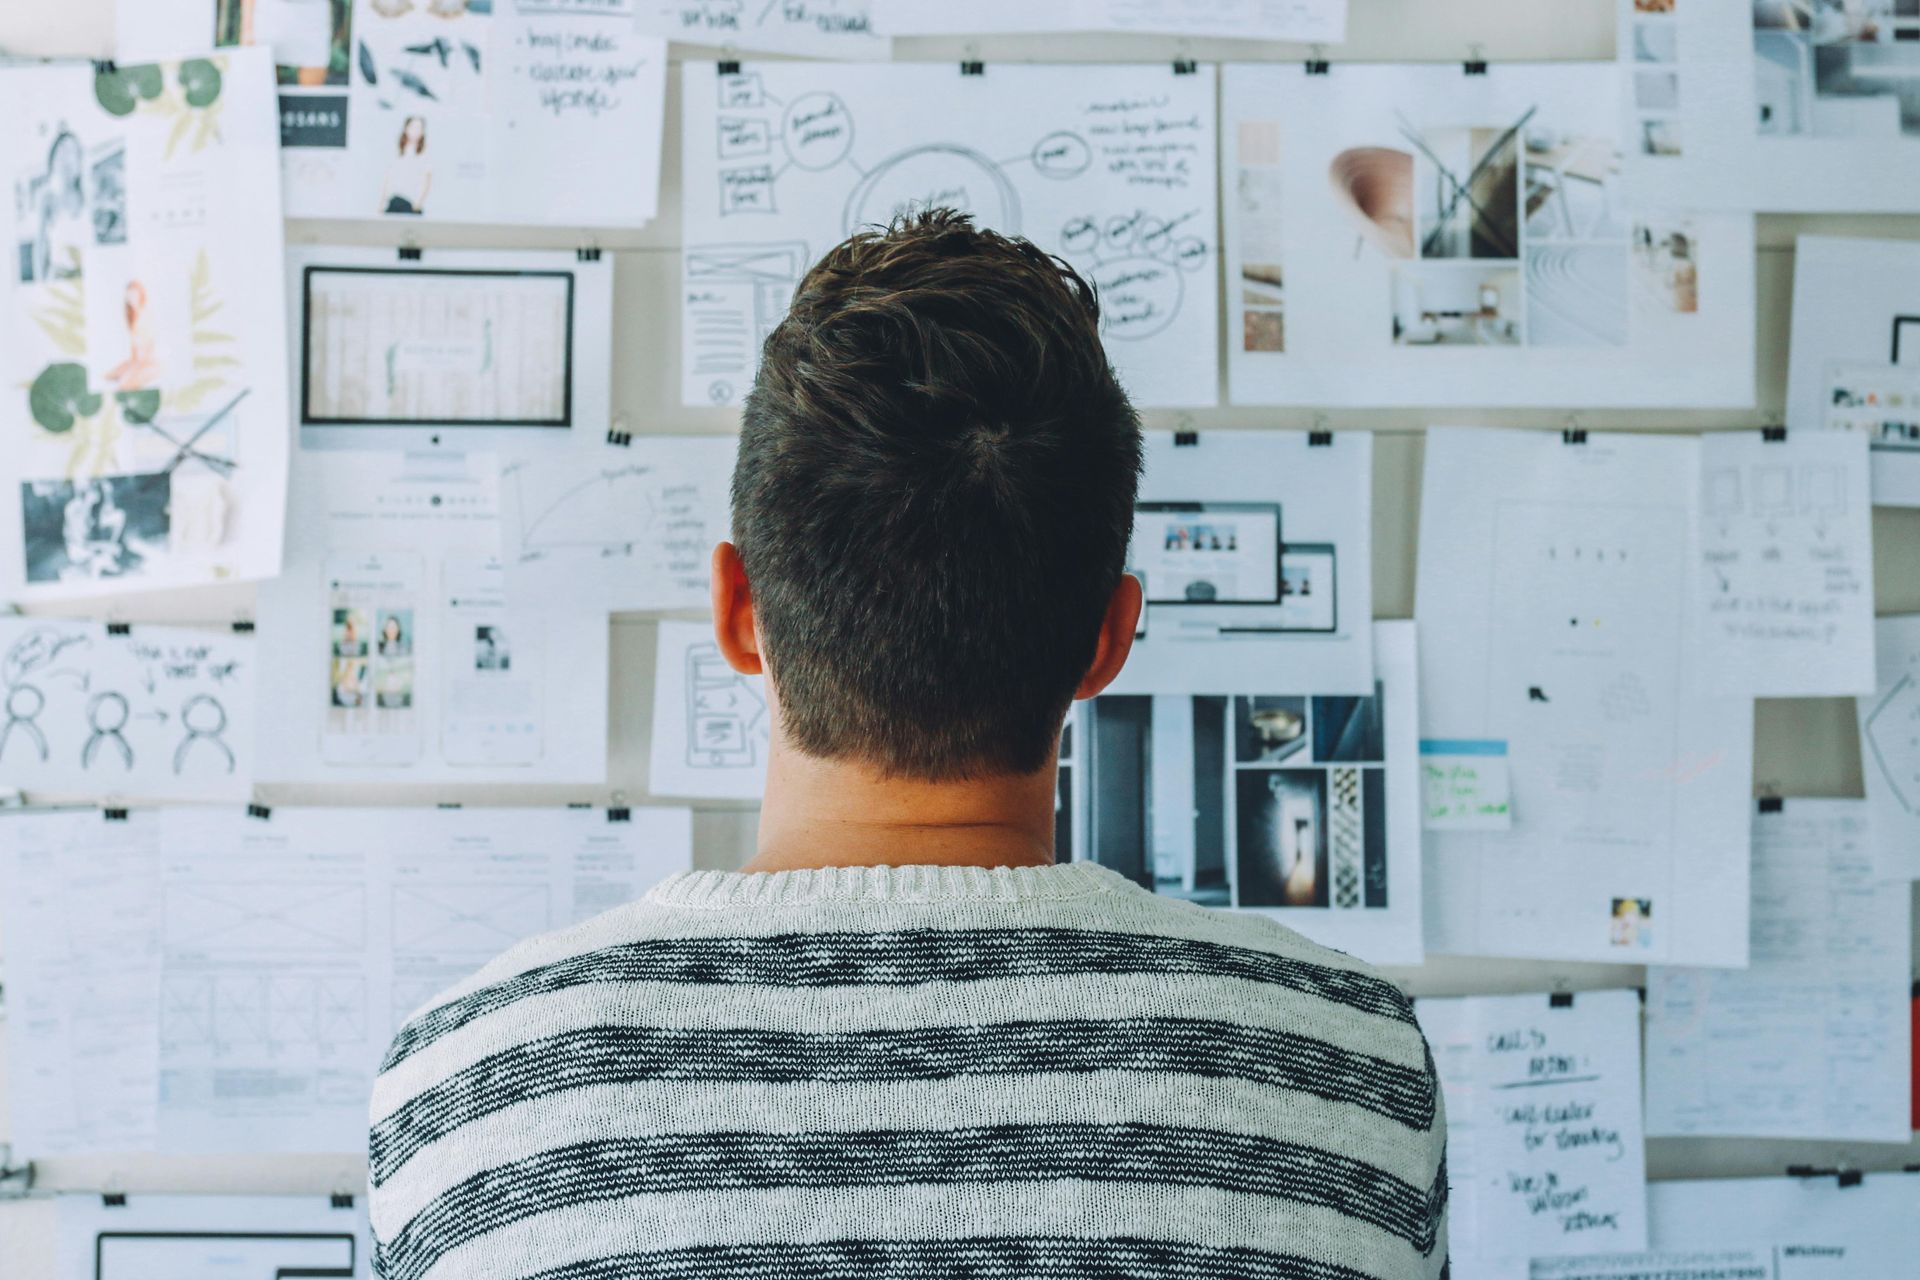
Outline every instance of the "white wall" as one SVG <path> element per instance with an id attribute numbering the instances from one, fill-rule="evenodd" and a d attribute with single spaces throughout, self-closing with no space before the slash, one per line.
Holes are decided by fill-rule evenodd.
<path id="1" fill-rule="evenodd" d="M 1375 430 L 1375 592 L 1378 617 L 1411 617 L 1422 439 L 1428 421 L 1559 428 L 1572 412 L 1589 428 L 1694 431 L 1776 422 L 1784 399 L 1793 239 L 1802 232 L 1920 238 L 1920 215 L 1909 217 L 1764 217 L 1759 224 L 1759 408 L 1750 413 L 1585 411 L 1575 404 L 1553 412 L 1340 411 L 1328 414 L 1325 426 Z M 591 242 L 614 252 L 617 303 L 613 403 L 633 432 L 731 431 L 734 412 L 678 406 L 678 211 L 677 84 L 670 83 L 662 217 L 645 231 L 593 237 L 554 231 L 500 232 L 427 226 L 412 228 L 426 246 L 570 247 Z M 1613 55 L 1613 0 L 1352 0 L 1351 40 L 1327 53 L 1337 59 L 1447 61 L 1470 56 L 1476 44 L 1489 60 L 1606 58 Z M 647 617 L 625 614 L 614 620 L 610 788 L 490 788 L 485 796 L 444 789 L 381 790 L 316 786 L 265 788 L 268 803 L 543 803 L 610 798 L 644 804 L 654 627 Z M 44 1188 L 210 1191 L 326 1191 L 360 1184 L 362 1162 L 343 1158 L 142 1158 L 47 1161 L 40 1171 Z M 1848 700 L 1762 701 L 1757 712 L 1756 784 L 1784 795 L 1858 796 L 1861 784 L 1855 720 Z M 902 60 L 1137 61 L 1301 58 L 1302 46 L 1075 36 L 901 42 Z M 1779 1174 L 1793 1162 L 1884 1169 L 1920 1161 L 1920 1146 L 1848 1146 L 1820 1143 L 1669 1139 L 1650 1142 L 1648 1172 L 1655 1178 Z M 1394 974 L 1416 994 L 1455 994 L 1640 985 L 1644 972 L 1637 967 L 1438 959 Z M 110 51 L 111 0 L 8 0 L 0 10 L 0 49 L 17 54 L 92 56 Z M 1876 602 L 1880 613 L 1920 612 L 1920 510 L 1876 511 Z M 735 806 L 701 810 L 696 821 L 697 860 L 704 866 L 736 867 L 752 849 L 752 810 Z M 251 593 L 243 587 L 120 607 L 124 620 L 224 620 L 249 614 Z M 1224 409 L 1148 416 L 1150 426 L 1213 429 L 1316 426 L 1312 410 Z M 393 244 L 391 226 L 297 221 L 288 228 L 291 242 Z M 15 1248 L 44 1248 L 44 1213 L 0 1214 L 0 1259 L 9 1258 L 6 1223 L 15 1223 Z"/>

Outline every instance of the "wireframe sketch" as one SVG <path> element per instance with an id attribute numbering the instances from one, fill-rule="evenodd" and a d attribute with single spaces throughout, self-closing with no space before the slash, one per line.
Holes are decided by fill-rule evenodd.
<path id="1" fill-rule="evenodd" d="M 168 883 L 163 896 L 164 942 L 169 951 L 208 948 L 224 951 L 257 951 L 263 954 L 325 952 L 359 953 L 364 944 L 366 925 L 365 890 L 361 885 L 265 879 L 217 879 L 195 883 Z"/>
<path id="2" fill-rule="evenodd" d="M 829 78 L 802 64 L 766 63 L 708 76 L 705 67 L 684 79 L 685 214 L 683 399 L 689 403 L 736 404 L 749 385 L 764 337 L 783 315 L 795 281 L 817 253 L 853 233 L 934 208 L 969 213 L 980 225 L 1029 238 L 1073 263 L 1101 293 L 1103 336 L 1136 398 L 1148 403 L 1210 403 L 1215 396 L 1200 364 L 1211 345 L 1215 209 L 1212 111 L 1206 106 L 1209 72 L 1169 78 L 1158 68 L 1006 68 L 985 79 L 894 66 L 838 67 Z M 901 112 L 900 101 L 921 102 L 923 111 Z"/>
<path id="3" fill-rule="evenodd" d="M 1753 0 L 1753 48 L 1758 132 L 1763 135 L 1885 138 L 1920 137 L 1920 10 L 1908 0 Z"/>
<path id="4" fill-rule="evenodd" d="M 393 895 L 394 946 L 400 950 L 417 949 L 476 952 L 490 957 L 518 941 L 553 927 L 551 896 L 547 883 L 411 883 L 394 886 Z"/>
<path id="5" fill-rule="evenodd" d="M 765 698 L 758 689 L 728 666 L 715 644 L 705 644 L 689 649 L 686 658 L 687 767 L 698 769 L 751 769 L 762 763 L 770 726 Z"/>

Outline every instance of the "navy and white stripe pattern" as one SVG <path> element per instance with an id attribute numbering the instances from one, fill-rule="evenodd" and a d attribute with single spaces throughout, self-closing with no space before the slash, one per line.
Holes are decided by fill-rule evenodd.
<path id="1" fill-rule="evenodd" d="M 644 901 L 518 948 L 406 1024 L 388 1056 L 375 1091 L 370 1148 L 377 1271 L 386 1280 L 617 1280 L 723 1276 L 881 1280 L 940 1277 L 1149 1280 L 1389 1280 L 1446 1275 L 1444 1124 L 1432 1064 L 1404 996 L 1363 966 L 1268 922 L 1160 900 L 1096 866 L 1019 869 L 869 868 L 749 876 L 699 871 L 667 881 Z"/>

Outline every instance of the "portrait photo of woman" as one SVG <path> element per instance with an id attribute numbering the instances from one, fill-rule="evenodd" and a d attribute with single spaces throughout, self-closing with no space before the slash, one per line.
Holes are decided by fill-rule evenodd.
<path id="1" fill-rule="evenodd" d="M 381 197 L 381 210 L 388 215 L 423 216 L 432 178 L 431 167 L 424 154 L 427 140 L 426 122 L 422 116 L 409 116 L 405 120 L 398 139 L 397 156 L 389 169 Z"/>

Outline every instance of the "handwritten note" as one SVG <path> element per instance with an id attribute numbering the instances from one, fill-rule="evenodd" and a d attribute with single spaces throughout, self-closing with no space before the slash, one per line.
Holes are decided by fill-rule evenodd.
<path id="1" fill-rule="evenodd" d="M 1646 1191 L 1640 1104 L 1639 1004 L 1633 991 L 1582 992 L 1558 1007 L 1545 995 L 1419 1000 L 1415 1012 L 1431 1044 L 1448 1112 L 1452 1247 L 1456 1260 L 1543 1257 L 1641 1249 L 1646 1241 Z"/>
<path id="2" fill-rule="evenodd" d="M 1874 674 L 1870 474 L 1867 440 L 1859 434 L 1803 431 L 1773 441 L 1751 432 L 1709 433 L 1702 440 L 1702 488 L 1698 525 L 1700 558 L 1694 592 L 1696 632 L 1706 659 L 1703 673 L 1713 692 L 1761 696 L 1843 696 L 1871 692 Z"/>
<path id="3" fill-rule="evenodd" d="M 1751 966 L 1744 970 L 1656 967 L 1648 973 L 1647 1127 L 1657 1135 L 1722 1135 L 1902 1142 L 1909 1138 L 1909 885 L 1878 880 L 1870 850 L 1868 801 L 1793 799 L 1753 820 Z"/>
<path id="4" fill-rule="evenodd" d="M 1508 830 L 1512 827 L 1510 774 L 1506 741 L 1496 740 L 1421 739 L 1420 746 L 1424 829 L 1466 831 Z"/>
<path id="5" fill-rule="evenodd" d="M 496 17 L 492 30 L 491 94 L 494 117 L 503 123 L 489 143 L 505 203 L 525 203 L 547 221 L 564 221 L 569 204 L 578 201 L 583 209 L 621 208 L 636 222 L 651 218 L 657 209 L 667 50 L 665 41 L 637 34 L 631 0 L 564 0 L 558 3 L 521 1 L 511 16 Z M 526 182 L 528 174 L 541 174 L 541 182 Z"/>
<path id="6" fill-rule="evenodd" d="M 875 34 L 870 0 L 782 0 L 778 3 L 743 4 L 741 0 L 643 0 L 638 9 L 642 31 L 677 41 L 825 58 L 849 59 L 886 58 L 892 50 L 891 40 Z"/>

